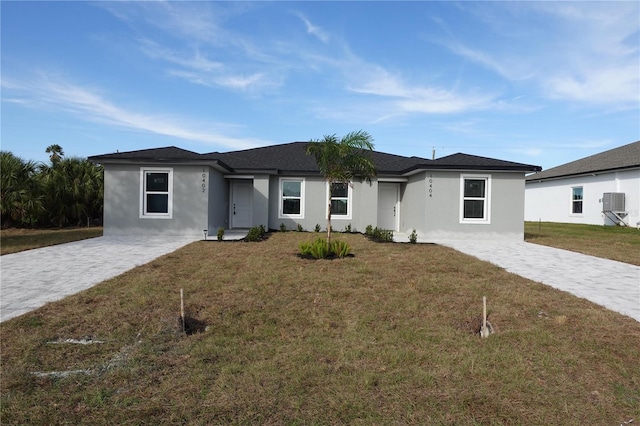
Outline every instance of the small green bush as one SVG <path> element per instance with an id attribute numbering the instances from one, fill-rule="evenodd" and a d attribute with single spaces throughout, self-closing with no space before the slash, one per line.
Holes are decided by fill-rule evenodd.
<path id="1" fill-rule="evenodd" d="M 225 229 L 223 228 L 219 228 L 217 232 L 217 237 L 218 241 L 223 241 L 225 232 Z"/>
<path id="2" fill-rule="evenodd" d="M 372 240 L 378 242 L 393 242 L 393 231 L 381 229 L 377 227 L 370 229 L 370 224 L 366 230 L 366 235 Z"/>
<path id="3" fill-rule="evenodd" d="M 249 231 L 245 240 L 251 242 L 260 241 L 264 239 L 266 232 L 264 225 L 260 225 L 258 226 L 252 227 Z"/>
<path id="4" fill-rule="evenodd" d="M 297 231 L 300 232 L 304 232 L 304 229 L 302 225 L 301 224 L 297 224 Z"/>
<path id="5" fill-rule="evenodd" d="M 280 225 L 280 232 L 286 232 L 287 230 L 286 224 L 282 223 Z"/>
<path id="6" fill-rule="evenodd" d="M 345 228 L 344 232 L 347 233 L 351 233 L 352 231 L 352 225 L 350 224 L 348 224 Z"/>
<path id="7" fill-rule="evenodd" d="M 321 227 L 320 224 L 316 224 L 314 230 L 317 234 L 318 233 L 321 231 Z"/>
<path id="8" fill-rule="evenodd" d="M 350 245 L 345 241 L 332 241 L 330 245 L 327 242 L 325 238 L 320 237 L 311 242 L 300 242 L 299 247 L 300 257 L 319 259 L 324 259 L 334 257 L 342 258 L 348 256 L 351 251 Z"/>
<path id="9" fill-rule="evenodd" d="M 372 225 L 367 225 L 366 229 L 365 230 L 365 235 L 370 237 L 373 233 L 373 229 Z"/>
<path id="10" fill-rule="evenodd" d="M 416 244 L 417 242 L 417 234 L 415 229 L 414 228 L 412 232 L 409 236 L 409 242 L 413 244 Z"/>

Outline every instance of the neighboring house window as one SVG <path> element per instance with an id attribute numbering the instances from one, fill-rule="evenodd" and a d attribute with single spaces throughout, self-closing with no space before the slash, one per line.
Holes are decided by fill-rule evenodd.
<path id="1" fill-rule="evenodd" d="M 304 179 L 296 178 L 280 178 L 280 199 L 279 218 L 304 218 Z"/>
<path id="2" fill-rule="evenodd" d="M 329 200 L 331 207 L 332 218 L 336 218 L 351 219 L 352 191 L 352 185 L 349 183 L 334 183 L 330 189 Z M 329 184 L 328 187 L 328 194 L 329 192 Z"/>
<path id="3" fill-rule="evenodd" d="M 491 181 L 490 176 L 482 175 L 461 175 L 461 215 L 460 219 L 461 223 L 490 223 L 490 191 Z"/>
<path id="4" fill-rule="evenodd" d="M 572 214 L 583 214 L 583 187 L 573 187 L 572 190 L 572 211 L 571 209 Z"/>
<path id="5" fill-rule="evenodd" d="M 170 219 L 172 216 L 173 175 L 173 170 L 170 168 L 141 168 L 141 190 L 140 213 L 140 218 L 155 218 Z"/>

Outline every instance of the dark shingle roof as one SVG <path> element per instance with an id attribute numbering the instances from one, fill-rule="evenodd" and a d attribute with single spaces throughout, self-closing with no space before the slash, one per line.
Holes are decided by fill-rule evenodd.
<path id="1" fill-rule="evenodd" d="M 285 174 L 294 173 L 315 174 L 319 172 L 314 157 L 306 154 L 307 141 L 283 144 L 223 153 L 214 152 L 205 154 L 200 154 L 174 147 L 152 149 L 92 156 L 89 160 L 98 163 L 125 162 L 181 162 L 190 161 L 215 162 L 231 172 L 263 172 Z M 434 160 L 417 157 L 408 157 L 374 151 L 367 153 L 374 163 L 378 174 L 400 175 L 424 169 L 489 170 L 522 171 L 536 171 L 541 169 L 537 166 L 529 165 L 458 153 Z"/>
<path id="2" fill-rule="evenodd" d="M 450 169 L 454 169 L 458 168 L 468 170 L 498 170 L 521 171 L 527 172 L 530 171 L 538 171 L 542 169 L 538 166 L 525 164 L 466 154 L 461 153 L 457 153 L 434 160 L 433 164 L 437 168 Z"/>
<path id="3" fill-rule="evenodd" d="M 235 170 L 277 170 L 283 172 L 318 172 L 314 157 L 306 155 L 306 143 L 300 142 L 294 142 L 292 143 L 282 144 L 230 152 L 207 154 L 216 156 Z"/>
<path id="4" fill-rule="evenodd" d="M 548 179 L 565 177 L 624 169 L 640 167 L 640 141 L 632 143 L 565 164 L 528 176 L 525 180 L 529 181 Z"/>
<path id="5" fill-rule="evenodd" d="M 179 148 L 174 146 L 158 148 L 124 152 L 120 153 L 120 152 L 89 157 L 90 161 L 100 162 L 106 160 L 143 160 L 156 161 L 189 160 L 196 160 L 201 159 L 201 154 Z"/>

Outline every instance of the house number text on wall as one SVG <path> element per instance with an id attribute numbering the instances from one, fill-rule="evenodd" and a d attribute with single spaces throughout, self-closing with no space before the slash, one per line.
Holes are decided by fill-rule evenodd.
<path id="1" fill-rule="evenodd" d="M 429 174 L 428 185 L 428 192 L 430 199 L 433 195 L 433 175 L 431 174 Z"/>
<path id="2" fill-rule="evenodd" d="M 201 185 L 202 189 L 202 193 L 205 193 L 206 191 L 206 176 L 205 169 L 202 170 L 202 176 L 201 174 L 202 180 Z"/>

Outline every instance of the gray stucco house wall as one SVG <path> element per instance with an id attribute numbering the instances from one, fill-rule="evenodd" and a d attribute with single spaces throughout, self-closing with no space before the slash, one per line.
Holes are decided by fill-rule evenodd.
<path id="1" fill-rule="evenodd" d="M 515 172 L 448 171 L 434 170 L 412 175 L 403 187 L 401 211 L 401 231 L 409 234 L 414 228 L 421 237 L 429 240 L 456 239 L 522 240 L 524 236 L 524 177 L 522 172 Z M 465 220 L 461 215 L 462 188 L 460 181 L 466 177 L 480 177 L 488 180 L 490 186 L 485 206 L 488 216 L 485 220 Z"/>
<path id="2" fill-rule="evenodd" d="M 161 165 L 153 164 L 127 165 L 123 164 L 109 164 L 105 166 L 104 179 L 105 186 L 104 201 L 104 235 L 182 235 L 199 237 L 209 222 L 209 193 L 203 190 L 202 184 L 203 176 L 202 167 L 166 164 Z M 141 174 L 145 171 L 170 171 L 172 178 L 173 195 L 171 214 L 165 217 L 145 217 L 141 212 Z"/>
<path id="3" fill-rule="evenodd" d="M 306 154 L 306 142 L 286 144 L 226 153 L 200 154 L 174 147 L 170 147 L 95 156 L 88 159 L 104 166 L 105 184 L 104 235 L 177 235 L 201 238 L 205 228 L 211 236 L 219 229 L 248 228 L 262 224 L 269 229 L 279 229 L 282 223 L 289 229 L 302 228 L 310 232 L 319 224 L 324 231 L 327 223 L 327 207 L 331 199 L 344 210 L 332 214 L 333 230 L 341 231 L 348 227 L 355 232 L 364 232 L 368 225 L 409 234 L 414 228 L 422 239 L 492 239 L 523 240 L 524 213 L 524 176 L 526 172 L 539 171 L 540 167 L 488 158 L 458 154 L 433 160 L 374 152 L 368 153 L 376 166 L 377 176 L 370 181 L 356 179 L 330 196 L 326 181 L 320 174 L 314 159 Z"/>

